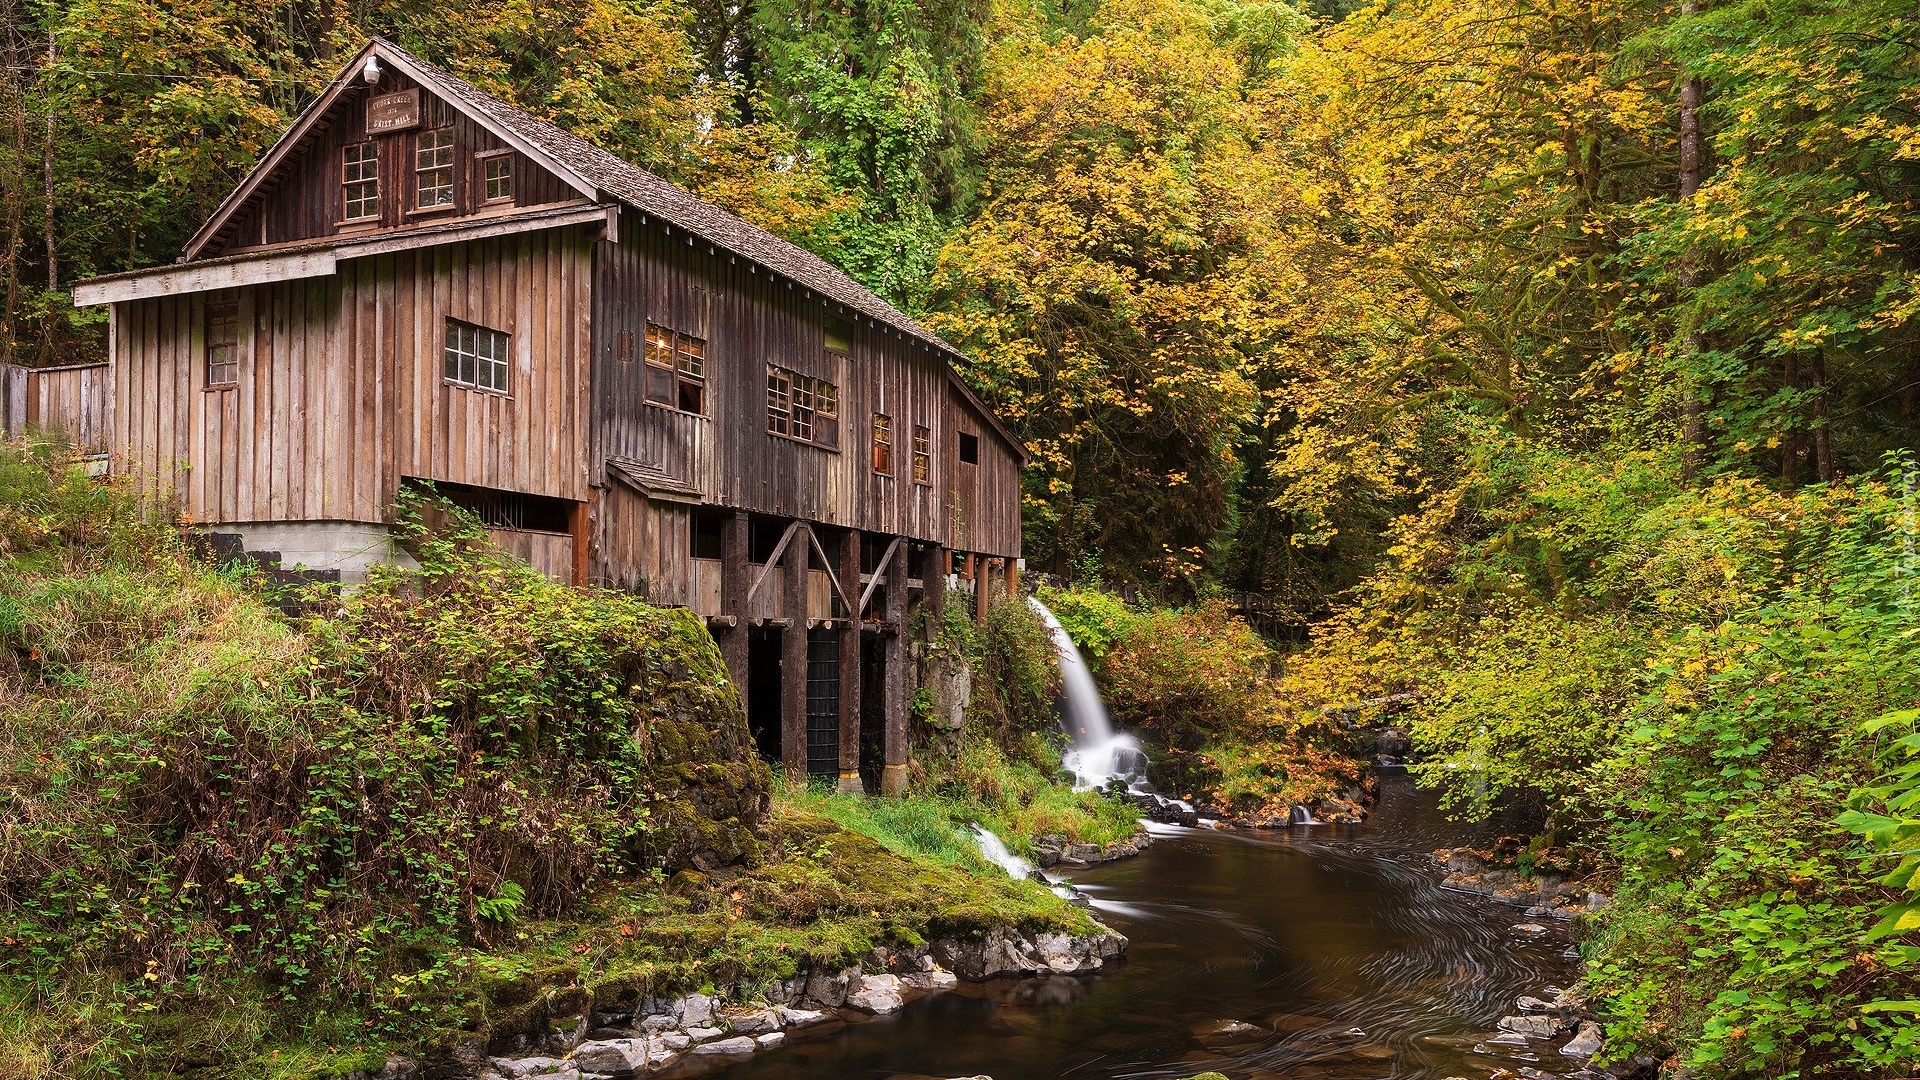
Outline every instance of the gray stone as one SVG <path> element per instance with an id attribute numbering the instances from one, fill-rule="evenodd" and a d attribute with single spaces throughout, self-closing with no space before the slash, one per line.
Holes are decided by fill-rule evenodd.
<path id="1" fill-rule="evenodd" d="M 570 1061 L 548 1057 L 528 1057 L 524 1058 L 492 1058 L 492 1066 L 499 1074 L 512 1080 L 528 1077 L 546 1076 L 566 1071 L 578 1073 L 577 1067 Z"/>
<path id="2" fill-rule="evenodd" d="M 695 993 L 685 996 L 675 1003 L 672 1012 L 677 1022 L 676 1026 L 687 1028 L 709 1025 L 713 1019 L 715 1002 L 713 998 L 704 994 Z"/>
<path id="3" fill-rule="evenodd" d="M 900 993 L 900 981 L 897 976 L 887 974 L 864 976 L 857 987 L 849 990 L 844 1003 L 849 1007 L 873 1014 L 884 1014 L 898 1010 L 903 1003 Z"/>
<path id="4" fill-rule="evenodd" d="M 814 971 L 808 978 L 805 999 L 832 1008 L 837 1008 L 843 1004 L 852 981 L 860 976 L 859 968 L 849 968 L 839 972 Z"/>
<path id="5" fill-rule="evenodd" d="M 1570 1057 L 1590 1057 L 1599 1052 L 1604 1042 L 1602 1027 L 1593 1021 L 1582 1021 L 1573 1039 L 1559 1049 L 1561 1054 Z"/>
<path id="6" fill-rule="evenodd" d="M 774 1009 L 762 1009 L 728 1016 L 728 1029 L 731 1033 L 739 1035 L 757 1035 L 777 1030 L 782 1026 L 779 1015 Z"/>
<path id="7" fill-rule="evenodd" d="M 645 1017 L 638 1026 L 641 1031 L 650 1035 L 658 1034 L 678 1026 L 672 1014 L 660 1014 Z"/>
<path id="8" fill-rule="evenodd" d="M 783 1044 L 785 1037 L 784 1032 L 774 1031 L 761 1034 L 754 1039 L 760 1049 L 772 1049 Z"/>
<path id="9" fill-rule="evenodd" d="M 750 1055 L 759 1047 L 754 1038 L 744 1036 L 730 1038 L 706 1043 L 694 1047 L 692 1054 L 710 1056 L 717 1055 Z"/>
<path id="10" fill-rule="evenodd" d="M 1533 1038 L 1551 1038 L 1561 1030 L 1562 1024 L 1556 1017 L 1540 1015 L 1515 1015 L 1501 1018 L 1496 1024 L 1499 1029 Z"/>
<path id="11" fill-rule="evenodd" d="M 680 1032 L 667 1032 L 657 1037 L 662 1045 L 667 1049 L 674 1052 L 685 1052 L 693 1043 L 693 1039 L 687 1034 Z"/>
<path id="12" fill-rule="evenodd" d="M 822 1011 L 782 1007 L 778 1010 L 783 1027 L 802 1027 L 820 1023 L 828 1018 L 826 1013 Z"/>
<path id="13" fill-rule="evenodd" d="M 616 1075 L 646 1071 L 656 1061 L 651 1041 L 644 1038 L 629 1038 L 582 1043 L 574 1049 L 572 1059 L 575 1065 L 584 1071 Z"/>
<path id="14" fill-rule="evenodd" d="M 910 972 L 900 977 L 902 985 L 922 992 L 938 992 L 952 989 L 958 985 L 958 977 L 950 972 L 941 970 Z"/>
<path id="15" fill-rule="evenodd" d="M 1533 936 L 1542 935 L 1549 932 L 1548 928 L 1538 923 L 1522 923 L 1514 925 L 1510 928 L 1513 932 Z"/>
<path id="16" fill-rule="evenodd" d="M 409 1080 L 420 1072 L 420 1065 L 417 1061 L 391 1054 L 378 1072 L 374 1074 L 374 1080 Z"/>
<path id="17" fill-rule="evenodd" d="M 1515 1001 L 1515 1008 L 1524 1013 L 1543 1013 L 1555 1011 L 1556 1007 L 1553 1003 L 1531 996 L 1522 996 Z"/>
<path id="18" fill-rule="evenodd" d="M 693 1026 L 685 1029 L 685 1034 L 695 1042 L 706 1042 L 717 1038 L 724 1033 L 721 1028 L 710 1026 Z"/>
<path id="19" fill-rule="evenodd" d="M 1099 861 L 1102 853 L 1099 845 L 1087 844 L 1068 844 L 1064 850 L 1063 857 L 1065 861 L 1087 863 Z"/>

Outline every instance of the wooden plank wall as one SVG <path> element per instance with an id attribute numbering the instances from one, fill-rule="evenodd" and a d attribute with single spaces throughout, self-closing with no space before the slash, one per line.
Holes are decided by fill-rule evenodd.
<path id="1" fill-rule="evenodd" d="M 123 304 L 114 324 L 114 438 L 127 450 L 133 471 L 173 490 L 189 516 L 203 522 L 330 520 L 385 522 L 402 477 L 418 477 L 579 500 L 587 498 L 586 425 L 590 240 L 580 227 L 429 248 L 343 263 L 335 276 L 248 287 L 226 294 L 165 297 Z M 500 394 L 454 386 L 441 377 L 445 323 L 450 316 L 511 334 L 510 393 Z M 205 386 L 204 305 L 228 295 L 238 300 L 243 328 L 239 383 L 231 389 Z"/>
<path id="2" fill-rule="evenodd" d="M 0 435 L 18 436 L 33 428 L 45 431 L 61 430 L 76 451 L 90 455 L 107 453 L 110 442 L 111 386 L 107 363 L 33 369 L 5 365 L 0 380 Z"/>
<path id="3" fill-rule="evenodd" d="M 614 455 L 637 460 L 698 488 L 709 504 L 948 545 L 949 511 L 957 461 L 956 417 L 981 436 L 983 476 L 967 480 L 970 504 L 985 498 L 992 512 L 971 534 L 993 555 L 1019 555 L 1020 484 L 1017 461 L 961 396 L 950 392 L 944 360 L 924 345 L 858 318 L 850 352 L 843 356 L 824 349 L 824 321 L 836 305 L 628 209 L 621 219 L 620 242 L 598 245 L 594 295 L 595 461 Z M 765 423 L 765 369 L 769 363 L 834 382 L 839 389 L 839 446 L 832 450 L 768 434 Z M 645 402 L 643 345 L 648 321 L 707 339 L 706 416 L 692 415 Z M 610 581 L 642 576 L 678 583 L 685 575 L 655 559 L 687 561 L 684 543 L 670 556 L 671 544 L 601 522 L 595 561 Z M 871 468 L 871 417 L 878 411 L 894 419 L 894 470 L 888 477 Z M 911 436 L 914 425 L 928 427 L 933 454 L 931 483 L 915 485 L 911 476 Z M 616 345 L 623 330 L 635 341 L 631 360 L 619 360 Z"/>
<path id="4" fill-rule="evenodd" d="M 958 389 L 948 386 L 952 432 L 940 455 L 946 460 L 949 478 L 950 546 L 958 550 L 1017 558 L 1021 550 L 1021 473 L 1017 455 Z M 969 464 L 959 461 L 959 434 L 974 434 L 978 440 L 978 464 Z"/>
<path id="5" fill-rule="evenodd" d="M 378 136 L 382 228 L 438 223 L 484 211 L 484 173 L 474 155 L 505 148 L 506 144 L 447 102 L 390 69 L 371 93 L 358 82 L 334 107 L 214 243 L 205 253 L 206 257 L 244 248 L 338 235 L 344 206 L 341 170 L 343 145 L 365 141 L 365 102 L 370 96 L 417 88 L 421 95 L 421 124 L 416 128 Z M 418 133 L 450 126 L 455 134 L 455 202 L 452 210 L 414 211 L 413 153 Z M 539 206 L 577 200 L 578 192 L 516 151 L 514 156 L 515 207 Z"/>

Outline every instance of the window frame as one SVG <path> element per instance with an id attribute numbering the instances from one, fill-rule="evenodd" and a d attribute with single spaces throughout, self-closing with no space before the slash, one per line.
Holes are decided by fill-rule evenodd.
<path id="1" fill-rule="evenodd" d="M 840 450 L 839 436 L 838 385 L 832 381 L 767 363 L 767 434 L 835 452 Z M 806 434 L 799 434 L 803 424 Z"/>
<path id="2" fill-rule="evenodd" d="M 443 339 L 442 377 L 445 384 L 462 389 L 512 397 L 512 333 L 449 316 L 445 320 L 446 335 Z M 479 381 L 481 360 L 486 360 L 488 372 L 497 371 L 501 382 L 499 386 Z M 460 356 L 472 359 L 474 376 L 472 380 L 462 377 Z M 478 351 L 482 335 L 487 335 L 486 339 L 496 350 L 484 356 Z M 470 352 L 461 348 L 465 339 L 459 336 L 467 332 L 473 333 L 473 348 Z"/>
<path id="3" fill-rule="evenodd" d="M 912 424 L 910 451 L 910 474 L 914 485 L 931 486 L 933 482 L 932 478 L 931 431 L 926 425 Z"/>
<path id="4" fill-rule="evenodd" d="M 378 221 L 381 217 L 381 197 L 379 147 L 377 140 L 369 139 L 343 145 L 341 156 L 341 224 L 350 224 Z M 372 166 L 372 175 L 349 176 L 349 170 L 354 166 L 364 166 Z M 371 184 L 371 193 L 358 200 L 353 199 L 354 187 Z M 350 212 L 356 201 L 364 205 L 371 205 L 371 212 L 359 215 Z M 348 161 L 350 151 L 363 151 L 367 156 Z"/>
<path id="5" fill-rule="evenodd" d="M 678 331 L 659 323 L 646 321 L 643 348 L 642 399 L 645 404 L 696 416 L 706 417 L 708 340 L 702 337 Z"/>
<path id="6" fill-rule="evenodd" d="M 480 205 L 501 205 L 513 203 L 516 197 L 516 173 L 513 167 L 513 150 L 508 148 L 479 152 L 474 156 L 479 166 L 478 180 L 480 197 L 476 202 Z M 498 195 L 492 194 L 495 179 L 488 171 L 497 163 L 504 164 L 505 193 Z"/>
<path id="7" fill-rule="evenodd" d="M 457 200 L 456 165 L 458 158 L 456 140 L 452 126 L 420 131 L 413 141 L 413 168 L 414 188 L 413 213 L 437 213 L 455 209 Z M 444 188 L 446 199 L 429 204 L 423 200 L 427 189 L 426 179 L 429 174 L 444 175 L 445 184 L 435 183 L 431 188 L 437 192 Z M 436 159 L 432 165 L 422 165 L 422 155 L 430 151 L 438 155 L 444 152 L 445 160 Z M 424 145 L 430 139 L 435 140 L 431 146 Z M 444 136 L 445 143 L 438 142 Z"/>
<path id="8" fill-rule="evenodd" d="M 957 454 L 958 461 L 962 464 L 977 466 L 980 462 L 979 447 L 979 437 L 976 433 L 961 431 L 958 433 Z M 973 453 L 969 457 L 969 447 Z"/>
<path id="9" fill-rule="evenodd" d="M 876 412 L 872 414 L 871 429 L 871 440 L 872 448 L 871 463 L 873 473 L 891 478 L 894 474 L 893 445 L 893 418 L 887 414 Z"/>
<path id="10" fill-rule="evenodd" d="M 202 366 L 203 390 L 225 390 L 237 387 L 243 333 L 240 320 L 240 306 L 237 299 L 207 302 L 202 309 Z M 231 331 L 231 339 L 216 342 L 214 337 L 216 323 L 227 322 Z M 217 367 L 230 369 L 228 378 L 218 380 L 214 374 Z M 215 361 L 215 349 L 230 349 L 226 359 Z"/>

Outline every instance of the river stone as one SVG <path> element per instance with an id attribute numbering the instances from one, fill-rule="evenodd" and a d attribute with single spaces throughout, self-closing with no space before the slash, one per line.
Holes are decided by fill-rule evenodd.
<path id="1" fill-rule="evenodd" d="M 693 1049 L 692 1054 L 709 1056 L 718 1055 L 741 1056 L 753 1054 L 759 1046 L 754 1039 L 746 1036 L 740 1036 L 701 1044 Z"/>
<path id="2" fill-rule="evenodd" d="M 685 1029 L 685 1034 L 695 1042 L 706 1042 L 717 1038 L 723 1033 L 720 1028 L 711 1026 L 694 1026 Z"/>
<path id="3" fill-rule="evenodd" d="M 728 1028 L 734 1035 L 757 1035 L 778 1030 L 782 1026 L 779 1015 L 774 1009 L 762 1009 L 728 1017 Z"/>
<path id="4" fill-rule="evenodd" d="M 682 1032 L 668 1032 L 657 1037 L 663 1047 L 671 1051 L 678 1052 L 685 1052 L 693 1043 L 692 1037 Z"/>
<path id="5" fill-rule="evenodd" d="M 930 992 L 950 990 L 957 986 L 959 978 L 950 972 L 939 970 L 910 972 L 900 977 L 901 983 L 905 986 L 918 990 Z"/>
<path id="6" fill-rule="evenodd" d="M 584 1071 L 614 1075 L 644 1072 L 653 1064 L 660 1063 L 651 1040 L 643 1038 L 628 1038 L 583 1043 L 574 1049 L 572 1059 L 575 1065 Z"/>
<path id="7" fill-rule="evenodd" d="M 852 982 L 861 975 L 857 966 L 836 972 L 815 971 L 808 977 L 806 999 L 831 1008 L 836 1008 L 842 1005 Z"/>
<path id="8" fill-rule="evenodd" d="M 1516 1000 L 1515 1005 L 1516 1009 L 1523 1013 L 1545 1013 L 1557 1010 L 1555 1004 L 1533 996 L 1522 996 Z"/>
<path id="9" fill-rule="evenodd" d="M 1485 1046 L 1512 1047 L 1528 1047 L 1528 1036 L 1512 1031 L 1501 1031 L 1486 1038 L 1475 1047 L 1475 1052 L 1482 1052 L 1480 1047 Z"/>
<path id="10" fill-rule="evenodd" d="M 704 994 L 694 993 L 686 996 L 675 1002 L 672 1011 L 679 1027 L 688 1028 L 699 1026 L 709 1026 L 713 1019 L 715 1002 L 713 997 Z"/>
<path id="11" fill-rule="evenodd" d="M 677 1026 L 674 1017 L 670 1014 L 661 1014 L 646 1016 L 638 1026 L 643 1033 L 650 1035 L 656 1035 L 669 1030 Z"/>
<path id="12" fill-rule="evenodd" d="M 778 1011 L 783 1027 L 796 1027 L 807 1026 L 819 1023 L 828 1018 L 824 1011 L 780 1007 Z"/>
<path id="13" fill-rule="evenodd" d="M 1391 1046 L 1383 1044 L 1366 1044 L 1354 1048 L 1348 1052 L 1353 1056 L 1368 1060 L 1388 1060 L 1399 1056 L 1399 1051 Z"/>
<path id="14" fill-rule="evenodd" d="M 523 1058 L 493 1058 L 492 1063 L 494 1070 L 510 1080 L 519 1080 L 526 1077 L 549 1076 L 565 1072 L 578 1076 L 578 1068 L 570 1061 L 548 1057 L 527 1057 Z"/>
<path id="15" fill-rule="evenodd" d="M 784 1042 L 785 1036 L 784 1032 L 774 1031 L 761 1034 L 756 1037 L 754 1041 L 760 1049 L 770 1049 L 780 1046 Z"/>
<path id="16" fill-rule="evenodd" d="M 1260 1027 L 1235 1019 L 1219 1019 L 1195 1024 L 1191 1030 L 1195 1038 L 1204 1045 L 1220 1045 L 1253 1041 L 1265 1033 Z"/>
<path id="17" fill-rule="evenodd" d="M 1528 1015 L 1503 1017 L 1496 1023 L 1499 1029 L 1520 1034 L 1532 1038 L 1551 1038 L 1560 1031 L 1563 1025 L 1557 1018 L 1551 1016 Z"/>
<path id="18" fill-rule="evenodd" d="M 885 1014 L 899 1009 L 902 1005 L 899 977 L 890 974 L 865 976 L 857 989 L 850 990 L 844 1002 L 849 1007 L 873 1014 Z"/>
<path id="19" fill-rule="evenodd" d="M 1549 932 L 1548 928 L 1537 923 L 1518 923 L 1509 928 L 1516 933 L 1532 936 L 1542 935 Z"/>
<path id="20" fill-rule="evenodd" d="M 1582 1021 L 1573 1039 L 1559 1049 L 1560 1054 L 1571 1057 L 1591 1057 L 1601 1049 L 1603 1042 L 1602 1027 L 1593 1021 Z"/>

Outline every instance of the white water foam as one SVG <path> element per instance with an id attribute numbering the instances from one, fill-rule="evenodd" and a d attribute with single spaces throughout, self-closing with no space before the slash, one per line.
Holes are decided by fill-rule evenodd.
<path id="1" fill-rule="evenodd" d="M 1117 779 L 1128 791 L 1138 790 L 1146 779 L 1144 754 L 1133 736 L 1116 732 L 1084 657 L 1054 614 L 1036 597 L 1028 597 L 1028 603 L 1046 625 L 1057 651 L 1062 681 L 1062 724 L 1075 745 L 1063 755 L 1062 767 L 1074 775 L 1076 788 L 1104 788 Z"/>

